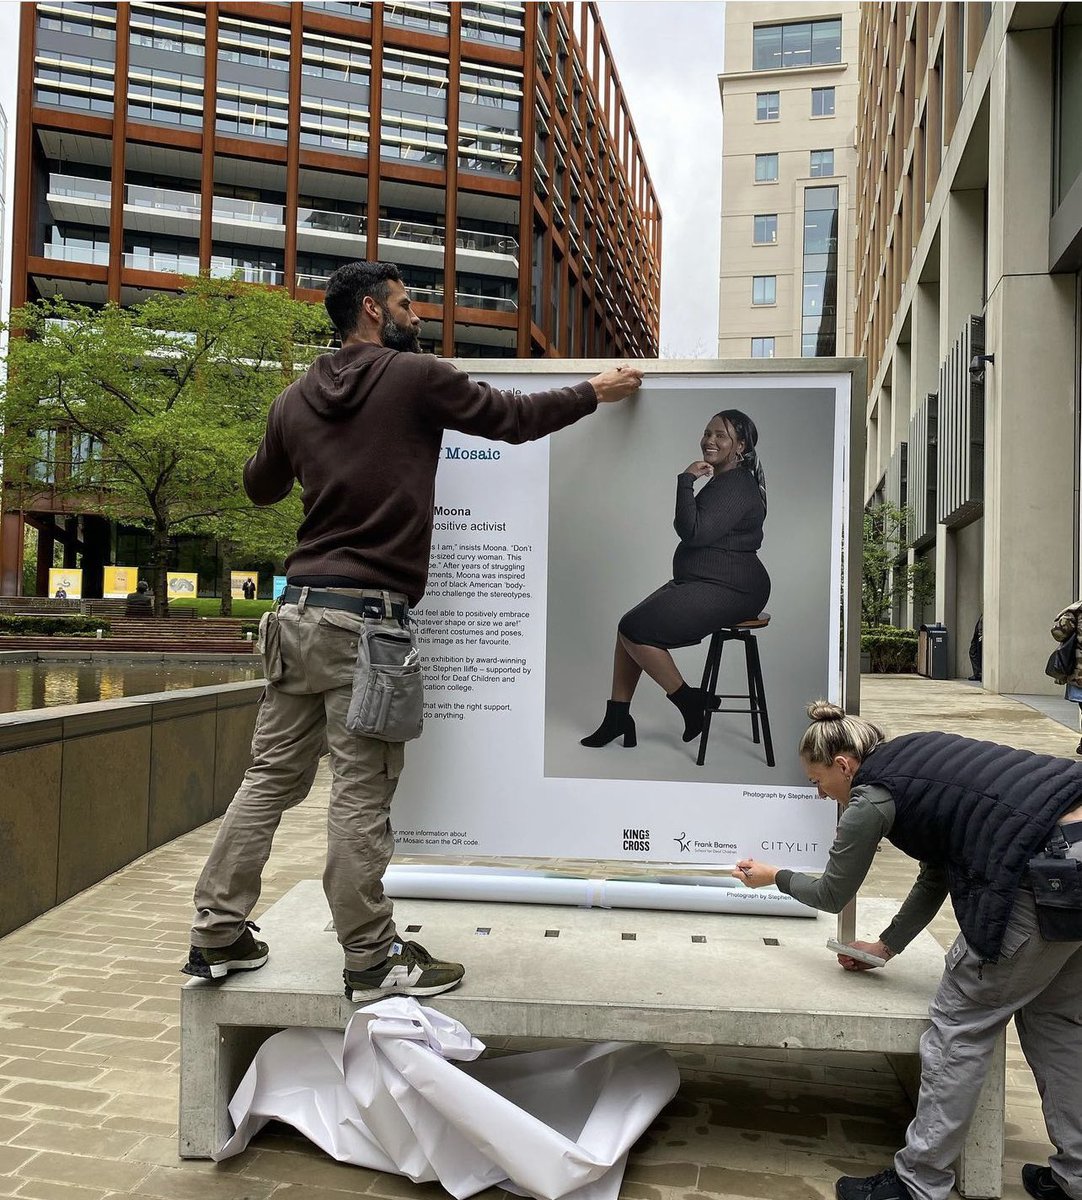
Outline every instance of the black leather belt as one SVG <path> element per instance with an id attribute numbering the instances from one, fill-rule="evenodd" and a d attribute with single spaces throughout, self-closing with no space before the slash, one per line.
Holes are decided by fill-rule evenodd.
<path id="1" fill-rule="evenodd" d="M 324 590 L 287 585 L 281 596 L 281 604 L 299 604 L 303 593 L 307 591 L 305 606 L 335 609 L 351 612 L 366 618 L 380 620 L 391 618 L 404 623 L 409 622 L 409 606 L 405 603 L 391 601 L 389 613 L 381 594 L 350 595 Z"/>

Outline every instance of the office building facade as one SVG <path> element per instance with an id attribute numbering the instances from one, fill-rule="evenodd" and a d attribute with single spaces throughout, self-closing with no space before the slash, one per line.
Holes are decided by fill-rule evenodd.
<path id="1" fill-rule="evenodd" d="M 718 353 L 721 358 L 842 356 L 852 353 L 853 228 L 856 170 L 854 139 L 857 93 L 856 64 L 859 18 L 859 4 L 757 2 L 726 5 L 725 70 L 719 77 L 723 118 L 722 216 Z"/>
<path id="2" fill-rule="evenodd" d="M 1079 594 L 1079 490 L 1082 219 L 1082 4 L 923 3 L 863 6 L 860 36 L 856 258 L 856 351 L 869 359 L 865 499 L 894 501 L 911 509 L 908 563 L 923 562 L 934 576 L 934 596 L 922 611 L 900 598 L 894 616 L 901 625 L 935 618 L 948 627 L 952 675 L 967 677 L 970 633 L 983 613 L 983 686 L 1001 693 L 1048 693 L 1053 687 L 1044 675 L 1051 620 Z"/>
<path id="3" fill-rule="evenodd" d="M 135 303 L 198 272 L 285 288 L 298 299 L 319 302 L 328 275 L 343 263 L 365 256 L 398 262 L 422 316 L 424 348 L 450 357 L 651 357 L 658 352 L 661 214 L 595 5 L 492 3 L 42 3 L 22 5 L 15 171 L 12 304 L 56 294 L 87 304 Z M 0 594 L 19 588 L 23 513 L 5 511 L 0 539 Z M 44 525 L 59 508 L 45 490 L 35 504 Z M 56 528 L 69 546 L 86 540 Z"/>

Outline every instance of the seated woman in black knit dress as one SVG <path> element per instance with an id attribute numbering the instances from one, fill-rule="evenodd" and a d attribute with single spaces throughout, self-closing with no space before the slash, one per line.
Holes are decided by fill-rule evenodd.
<path id="1" fill-rule="evenodd" d="M 720 628 L 759 616 L 770 594 L 770 578 L 756 553 L 762 543 L 766 504 L 765 477 L 756 452 L 757 430 L 750 417 L 736 409 L 715 414 L 707 426 L 700 443 L 702 456 L 678 476 L 674 526 L 681 539 L 673 558 L 673 578 L 624 615 L 618 625 L 611 695 L 601 727 L 582 740 L 583 746 L 601 747 L 622 735 L 624 747 L 636 745 L 636 731 L 629 705 L 643 671 L 662 687 L 684 718 L 683 741 L 691 741 L 702 732 L 705 702 L 702 689 L 688 686 L 669 652 L 673 648 L 697 644 Z M 696 478 L 711 477 L 697 495 L 693 489 Z"/>

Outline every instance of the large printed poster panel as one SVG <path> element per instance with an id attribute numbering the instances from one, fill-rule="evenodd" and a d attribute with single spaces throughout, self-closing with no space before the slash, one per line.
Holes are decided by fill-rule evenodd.
<path id="1" fill-rule="evenodd" d="M 795 751 L 809 699 L 840 696 L 841 557 L 849 376 L 747 377 L 692 375 L 649 378 L 635 401 L 602 409 L 550 439 L 517 447 L 447 433 L 437 483 L 437 510 L 428 593 L 416 616 L 427 677 L 425 735 L 410 747 L 395 803 L 396 838 L 400 852 L 600 858 L 721 865 L 750 854 L 794 869 L 822 867 L 833 835 L 837 809 L 809 788 Z M 715 717 L 705 766 L 696 766 L 697 742 L 683 743 L 680 716 L 656 684 L 643 677 L 633 702 L 639 744 L 584 748 L 579 741 L 600 723 L 609 693 L 617 624 L 623 614 L 669 580 L 678 539 L 673 527 L 677 475 L 701 456 L 700 437 L 714 413 L 735 408 L 753 418 L 769 504 L 759 558 L 770 579 L 770 626 L 757 634 L 777 765 L 768 767 L 745 714 Z M 577 381 L 582 377 L 498 374 L 495 386 L 531 391 Z M 742 648 L 727 648 L 718 691 L 747 690 Z M 688 683 L 698 684 L 706 655 L 706 642 L 672 651 Z"/>
<path id="2" fill-rule="evenodd" d="M 116 566 L 106 566 L 104 570 L 103 585 L 103 598 L 125 598 L 130 594 L 136 591 L 138 586 L 138 569 L 134 567 Z"/>
<path id="3" fill-rule="evenodd" d="M 48 595 L 53 598 L 65 599 L 82 599 L 82 568 L 49 568 Z"/>

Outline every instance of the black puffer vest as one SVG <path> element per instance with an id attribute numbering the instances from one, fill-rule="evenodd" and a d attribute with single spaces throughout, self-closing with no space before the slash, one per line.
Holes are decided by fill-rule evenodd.
<path id="1" fill-rule="evenodd" d="M 883 744 L 865 759 L 854 776 L 853 785 L 878 784 L 890 791 L 897 813 L 888 839 L 908 856 L 947 869 L 951 897 L 958 923 L 969 945 L 987 960 L 997 959 L 1016 892 L 1029 859 L 1042 848 L 1058 818 L 1082 801 L 1082 764 L 941 732 L 905 735 Z"/>

